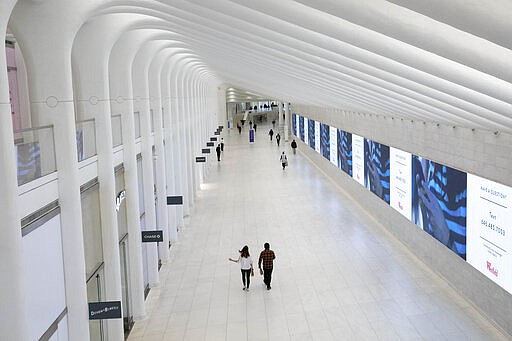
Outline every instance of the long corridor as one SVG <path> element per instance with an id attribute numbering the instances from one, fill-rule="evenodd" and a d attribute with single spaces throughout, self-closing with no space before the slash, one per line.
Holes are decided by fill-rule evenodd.
<path id="1" fill-rule="evenodd" d="M 247 126 L 240 136 L 235 129 L 223 136 L 226 144 L 221 162 L 212 167 L 185 227 L 179 233 L 179 240 L 171 249 L 171 260 L 160 269 L 161 285 L 152 289 L 146 302 L 148 319 L 135 323 L 129 340 L 393 340 L 507 340 L 504 336 L 451 288 L 373 220 L 333 182 L 327 178 L 299 152 L 293 156 L 288 144 L 282 141 L 280 149 L 267 135 L 269 126 L 258 126 L 255 143 L 249 144 Z M 243 291 L 239 265 L 228 261 L 229 257 L 236 258 L 242 246 L 248 245 L 256 270 L 259 253 L 267 241 L 276 254 L 271 290 L 267 291 L 258 272 L 251 279 L 250 292 Z M 288 154 L 289 166 L 284 172 L 278 158 L 283 149 Z"/>

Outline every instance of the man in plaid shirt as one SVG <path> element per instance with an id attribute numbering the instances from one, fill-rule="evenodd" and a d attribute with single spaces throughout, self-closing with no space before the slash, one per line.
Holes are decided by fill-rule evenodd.
<path id="1" fill-rule="evenodd" d="M 264 243 L 264 250 L 260 254 L 258 265 L 259 265 L 260 273 L 264 275 L 264 282 L 267 286 L 267 290 L 271 290 L 271 278 L 273 267 L 273 261 L 275 258 L 275 254 L 270 248 L 269 243 Z M 263 264 L 263 270 L 262 267 L 262 262 Z"/>

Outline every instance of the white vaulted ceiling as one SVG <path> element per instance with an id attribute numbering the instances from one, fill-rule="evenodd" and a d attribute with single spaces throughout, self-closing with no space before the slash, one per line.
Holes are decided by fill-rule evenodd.
<path id="1" fill-rule="evenodd" d="M 173 40 L 180 40 L 221 81 L 234 87 L 295 103 L 328 107 L 477 128 L 512 132 L 512 2 L 508 0 L 391 0 L 300 0 L 296 1 L 254 0 L 181 0 L 139 1 L 118 0 L 104 2 L 95 14 L 118 13 L 137 13 L 155 21 L 144 28 L 173 31 Z"/>

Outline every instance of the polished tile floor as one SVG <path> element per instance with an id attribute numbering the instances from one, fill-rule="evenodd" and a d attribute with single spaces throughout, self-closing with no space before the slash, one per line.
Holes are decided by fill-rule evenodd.
<path id="1" fill-rule="evenodd" d="M 320 172 L 300 153 L 292 156 L 288 143 L 279 149 L 274 141 L 270 142 L 267 134 L 269 127 L 260 126 L 254 144 L 248 144 L 247 130 L 240 135 L 234 131 L 225 134 L 226 147 L 221 161 L 212 167 L 177 243 L 171 249 L 171 260 L 160 269 L 161 286 L 151 290 L 146 303 L 148 318 L 135 324 L 129 340 L 424 340 L 507 340 L 507 336 L 501 334 L 466 301 L 365 214 L 361 207 L 351 201 L 339 187 Z M 269 242 L 276 254 L 272 290 L 267 291 L 258 272 L 251 279 L 250 292 L 243 292 L 239 265 L 228 261 L 228 257 L 237 257 L 239 248 L 248 244 L 251 255 L 256 263 L 264 242 Z M 289 166 L 284 172 L 278 159 L 282 149 L 288 153 Z"/>

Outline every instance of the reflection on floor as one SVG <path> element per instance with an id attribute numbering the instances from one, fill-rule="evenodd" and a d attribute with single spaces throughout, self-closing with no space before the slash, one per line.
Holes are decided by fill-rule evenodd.
<path id="1" fill-rule="evenodd" d="M 292 155 L 289 145 L 282 140 L 280 148 L 267 136 L 269 126 L 259 125 L 255 143 L 249 144 L 247 126 L 240 136 L 235 130 L 225 134 L 226 145 L 221 162 L 214 161 L 185 227 L 179 234 L 179 242 L 171 248 L 171 260 L 160 269 L 161 287 L 151 289 L 147 302 L 148 319 L 135 323 L 129 340 L 387 340 L 507 340 L 491 324 L 400 244 L 378 226 L 332 182 L 326 178 L 299 153 Z M 276 255 L 271 291 L 267 291 L 258 272 L 252 278 L 250 292 L 243 292 L 239 265 L 228 261 L 228 257 L 237 257 L 239 248 L 248 244 L 252 258 L 256 263 L 264 242 L 269 242 Z M 278 159 L 283 149 L 288 154 L 289 166 L 284 172 Z"/>

